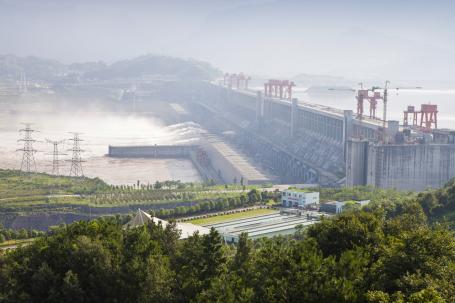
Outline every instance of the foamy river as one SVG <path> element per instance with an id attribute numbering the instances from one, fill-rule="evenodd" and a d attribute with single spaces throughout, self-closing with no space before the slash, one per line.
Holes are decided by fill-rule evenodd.
<path id="1" fill-rule="evenodd" d="M 167 180 L 180 180 L 184 182 L 191 182 L 200 181 L 199 174 L 190 161 L 183 159 L 130 159 L 105 157 L 109 145 L 126 145 L 181 144 L 197 141 L 202 130 L 195 123 L 181 123 L 168 126 L 163 124 L 159 119 L 130 114 L 120 114 L 104 112 L 61 112 L 57 113 L 50 111 L 41 112 L 35 108 L 34 112 L 16 112 L 0 111 L 0 168 L 16 169 L 20 168 L 22 154 L 15 150 L 22 147 L 23 142 L 16 142 L 22 135 L 17 131 L 22 127 L 21 122 L 31 122 L 34 129 L 39 131 L 33 134 L 36 140 L 35 147 L 38 151 L 35 155 L 36 167 L 38 172 L 52 172 L 52 144 L 46 143 L 46 139 L 55 140 L 71 139 L 71 132 L 80 132 L 83 140 L 80 145 L 84 151 L 82 155 L 84 160 L 83 166 L 84 174 L 90 177 L 99 177 L 111 184 L 133 184 L 139 180 L 144 184 Z M 67 141 L 59 147 L 61 152 L 68 154 L 60 156 L 63 161 L 71 158 L 71 151 L 72 141 Z M 61 174 L 68 174 L 70 169 L 70 163 L 65 161 L 60 168 Z"/>

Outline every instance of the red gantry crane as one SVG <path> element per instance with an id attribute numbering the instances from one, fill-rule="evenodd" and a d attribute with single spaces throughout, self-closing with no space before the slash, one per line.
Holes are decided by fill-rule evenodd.
<path id="1" fill-rule="evenodd" d="M 264 83 L 264 95 L 268 97 L 273 97 L 283 99 L 292 100 L 292 87 L 296 86 L 294 82 L 287 80 L 281 80 L 271 79 L 267 81 L 269 82 Z"/>
<path id="2" fill-rule="evenodd" d="M 382 101 L 383 99 L 383 125 L 385 129 L 387 118 L 387 114 L 388 96 L 388 90 L 391 89 L 395 90 L 398 92 L 399 90 L 408 89 L 419 89 L 423 88 L 419 86 L 413 87 L 394 87 L 392 88 L 388 87 L 390 83 L 390 81 L 386 80 L 383 88 L 379 87 L 372 87 L 372 91 L 374 92 L 377 90 L 383 90 Z"/>
<path id="3" fill-rule="evenodd" d="M 224 76 L 223 82 L 224 86 L 226 86 L 230 88 L 234 87 L 237 89 L 243 89 L 247 90 L 248 88 L 248 83 L 250 79 L 251 81 L 251 77 L 247 76 L 246 75 L 242 73 L 238 74 L 232 73 L 234 74 L 225 73 Z"/>
<path id="4" fill-rule="evenodd" d="M 412 126 L 418 126 L 418 117 L 420 113 L 420 126 L 425 132 L 429 132 L 432 129 L 437 129 L 437 116 L 438 112 L 437 105 L 427 104 L 421 104 L 421 111 L 416 111 L 414 106 L 408 106 L 407 110 L 404 111 L 404 117 L 403 122 L 404 126 L 409 126 L 409 116 L 412 115 Z"/>
<path id="5" fill-rule="evenodd" d="M 421 89 L 421 87 L 397 87 L 391 88 L 389 87 L 390 81 L 386 80 L 384 87 L 374 86 L 369 89 L 363 89 L 363 83 L 359 83 L 360 87 L 357 91 L 353 89 L 338 89 L 334 88 L 329 90 L 346 90 L 350 91 L 357 92 L 356 96 L 357 104 L 357 117 L 362 120 L 364 116 L 364 106 L 363 104 L 365 100 L 369 103 L 369 117 L 373 119 L 380 119 L 376 117 L 376 112 L 378 101 L 381 100 L 383 101 L 383 115 L 382 119 L 383 123 L 383 127 L 385 128 L 387 119 L 388 94 L 388 90 L 391 89 L 398 91 L 401 89 Z M 382 95 L 380 91 L 377 90 L 382 90 Z M 372 95 L 369 93 L 372 92 Z"/>

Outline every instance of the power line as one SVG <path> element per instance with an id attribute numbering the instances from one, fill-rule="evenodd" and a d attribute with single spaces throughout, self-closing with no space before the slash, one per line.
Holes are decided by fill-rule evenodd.
<path id="1" fill-rule="evenodd" d="M 53 156 L 52 165 L 52 174 L 55 175 L 60 175 L 59 170 L 61 162 L 61 161 L 59 158 L 59 156 L 63 155 L 67 155 L 68 154 L 60 153 L 58 147 L 58 146 L 64 143 L 65 141 L 66 140 L 55 141 L 48 139 L 46 139 L 47 142 L 53 145 L 53 153 L 49 154 L 51 153 L 47 154 Z"/>
<path id="2" fill-rule="evenodd" d="M 68 140 L 73 141 L 73 145 L 72 149 L 67 150 L 72 152 L 72 156 L 71 163 L 70 176 L 81 177 L 85 176 L 84 175 L 83 173 L 82 162 L 86 162 L 82 160 L 81 154 L 83 151 L 80 147 L 80 142 L 84 140 L 79 138 L 80 133 L 77 133 L 73 132 L 73 138 Z"/>
<path id="3" fill-rule="evenodd" d="M 36 164 L 34 154 L 38 151 L 33 148 L 33 144 L 37 141 L 32 138 L 32 133 L 37 131 L 31 128 L 32 123 L 22 123 L 25 127 L 19 130 L 20 133 L 23 133 L 23 138 L 18 140 L 18 142 L 24 142 L 23 148 L 16 150 L 22 152 L 23 154 L 22 156 L 21 167 L 20 169 L 22 173 L 30 174 L 32 172 L 36 172 Z"/>

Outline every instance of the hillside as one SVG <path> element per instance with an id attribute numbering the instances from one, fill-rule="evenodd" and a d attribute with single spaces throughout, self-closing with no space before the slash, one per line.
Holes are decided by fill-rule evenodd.
<path id="1" fill-rule="evenodd" d="M 76 223 L 53 230 L 52 235 L 39 238 L 29 245 L 0 255 L 0 301 L 5 302 L 227 302 L 300 302 L 381 303 L 404 302 L 418 303 L 431 302 L 452 302 L 455 295 L 455 235 L 443 226 L 430 226 L 412 204 L 389 217 L 383 216 L 380 210 L 370 211 L 351 211 L 315 224 L 306 230 L 300 230 L 293 236 L 258 240 L 254 242 L 242 234 L 237 246 L 224 244 L 221 235 L 213 229 L 206 235 L 194 235 L 185 240 L 178 240 L 181 234 L 174 223 L 165 226 L 152 224 L 125 230 L 119 218 L 108 218 Z"/>
<path id="2" fill-rule="evenodd" d="M 25 74 L 28 80 L 44 80 L 48 81 L 65 75 L 68 70 L 67 66 L 55 60 L 45 59 L 31 56 L 27 57 L 20 57 L 12 55 L 0 55 L 0 80 L 21 80 L 21 73 Z"/>
<path id="3" fill-rule="evenodd" d="M 17 81 L 21 79 L 21 75 L 25 74 L 27 80 L 44 81 L 54 81 L 59 80 L 72 79 L 76 76 L 83 79 L 98 80 L 103 80 L 123 78 L 169 78 L 179 80 L 210 80 L 220 74 L 220 71 L 214 68 L 210 64 L 203 62 L 194 60 L 154 55 L 147 55 L 128 60 L 115 62 L 110 65 L 100 61 L 96 62 L 89 62 L 75 63 L 67 65 L 57 61 L 35 57 L 20 57 L 12 55 L 0 55 L 0 80 L 8 80 Z"/>
<path id="4" fill-rule="evenodd" d="M 34 229 L 47 230 L 50 226 L 114 214 L 130 214 L 139 208 L 149 211 L 155 211 L 158 216 L 164 218 L 174 218 L 192 214 L 199 214 L 211 211 L 219 211 L 249 206 L 261 201 L 267 202 L 271 199 L 277 200 L 277 194 L 273 192 L 262 192 L 242 191 L 240 186 L 231 185 L 227 187 L 214 186 L 207 184 L 182 183 L 178 181 L 157 182 L 153 184 L 136 184 L 132 186 L 111 186 L 96 178 L 80 178 L 56 176 L 40 173 L 27 176 L 21 175 L 19 171 L 0 170 L 0 225 L 7 228 L 18 229 L 24 228 L 28 230 Z M 254 187 L 248 186 L 248 190 Z"/>
<path id="5" fill-rule="evenodd" d="M 86 73 L 85 78 L 105 79 L 126 78 L 161 77 L 171 77 L 183 80 L 208 80 L 212 79 L 221 73 L 217 70 L 210 66 L 210 64 L 194 60 L 188 60 L 162 56 L 146 55 L 134 59 L 119 61 L 114 63 L 106 68 Z"/>
<path id="6" fill-rule="evenodd" d="M 263 191 L 258 199 L 251 199 L 250 192 L 238 192 L 238 188 L 231 184 L 228 188 L 204 184 L 182 183 L 178 181 L 168 181 L 151 185 L 127 186 L 111 186 L 98 179 L 83 178 L 57 177 L 45 174 L 37 174 L 30 176 L 21 176 L 18 171 L 0 170 L 0 224 L 10 228 L 20 228 L 45 230 L 51 225 L 97 216 L 131 213 L 138 208 L 146 210 L 155 210 L 157 215 L 164 218 L 173 218 L 181 216 L 248 206 L 255 202 L 266 202 L 270 199 L 278 200 L 278 193 Z M 451 180 L 444 188 L 437 190 L 429 190 L 421 193 L 379 189 L 371 187 L 335 188 L 320 188 L 314 189 L 321 192 L 321 201 L 372 200 L 370 209 L 384 209 L 390 216 L 398 213 L 410 203 L 415 203 L 430 223 L 444 222 L 455 231 L 455 180 Z M 255 186 L 249 186 L 247 190 L 255 189 Z"/>

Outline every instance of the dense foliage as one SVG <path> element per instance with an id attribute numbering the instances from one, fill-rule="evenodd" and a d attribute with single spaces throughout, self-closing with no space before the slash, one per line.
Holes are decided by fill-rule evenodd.
<path id="1" fill-rule="evenodd" d="M 425 214 L 431 222 L 444 222 L 448 224 L 450 228 L 455 230 L 455 179 L 453 179 L 440 189 L 429 189 L 420 193 L 412 192 L 402 192 L 391 189 L 382 189 L 369 186 L 361 186 L 346 188 L 330 188 L 316 189 L 320 192 L 322 201 L 336 200 L 340 201 L 355 200 L 371 200 L 373 203 L 368 207 L 375 209 L 380 208 L 386 210 L 387 214 L 393 215 L 401 210 L 408 201 L 417 201 Z"/>
<path id="2" fill-rule="evenodd" d="M 179 234 L 174 225 L 169 225 L 164 229 L 153 224 L 129 230 L 122 229 L 121 223 L 114 218 L 77 223 L 55 230 L 53 235 L 39 239 L 29 246 L 7 253 L 0 258 L 0 302 L 261 302 L 452 302 L 455 295 L 455 235 L 443 225 L 428 225 L 423 209 L 416 203 L 406 202 L 393 211 L 378 208 L 367 211 L 351 211 L 332 219 L 326 219 L 306 230 L 301 230 L 292 238 L 280 237 L 253 242 L 242 235 L 237 246 L 224 245 L 220 236 L 214 229 L 207 235 L 195 235 L 186 240 L 178 240 Z"/>
<path id="3" fill-rule="evenodd" d="M 46 234 L 42 231 L 34 230 L 27 230 L 23 228 L 18 230 L 12 229 L 8 229 L 4 228 L 0 223 L 0 244 L 6 241 L 13 240 L 19 240 L 33 238 Z"/>
<path id="4" fill-rule="evenodd" d="M 455 179 L 450 180 L 443 188 L 436 190 L 428 190 L 424 192 L 418 194 L 418 198 L 417 198 L 426 214 L 434 221 L 445 221 L 450 224 L 452 229 L 455 229 Z"/>

